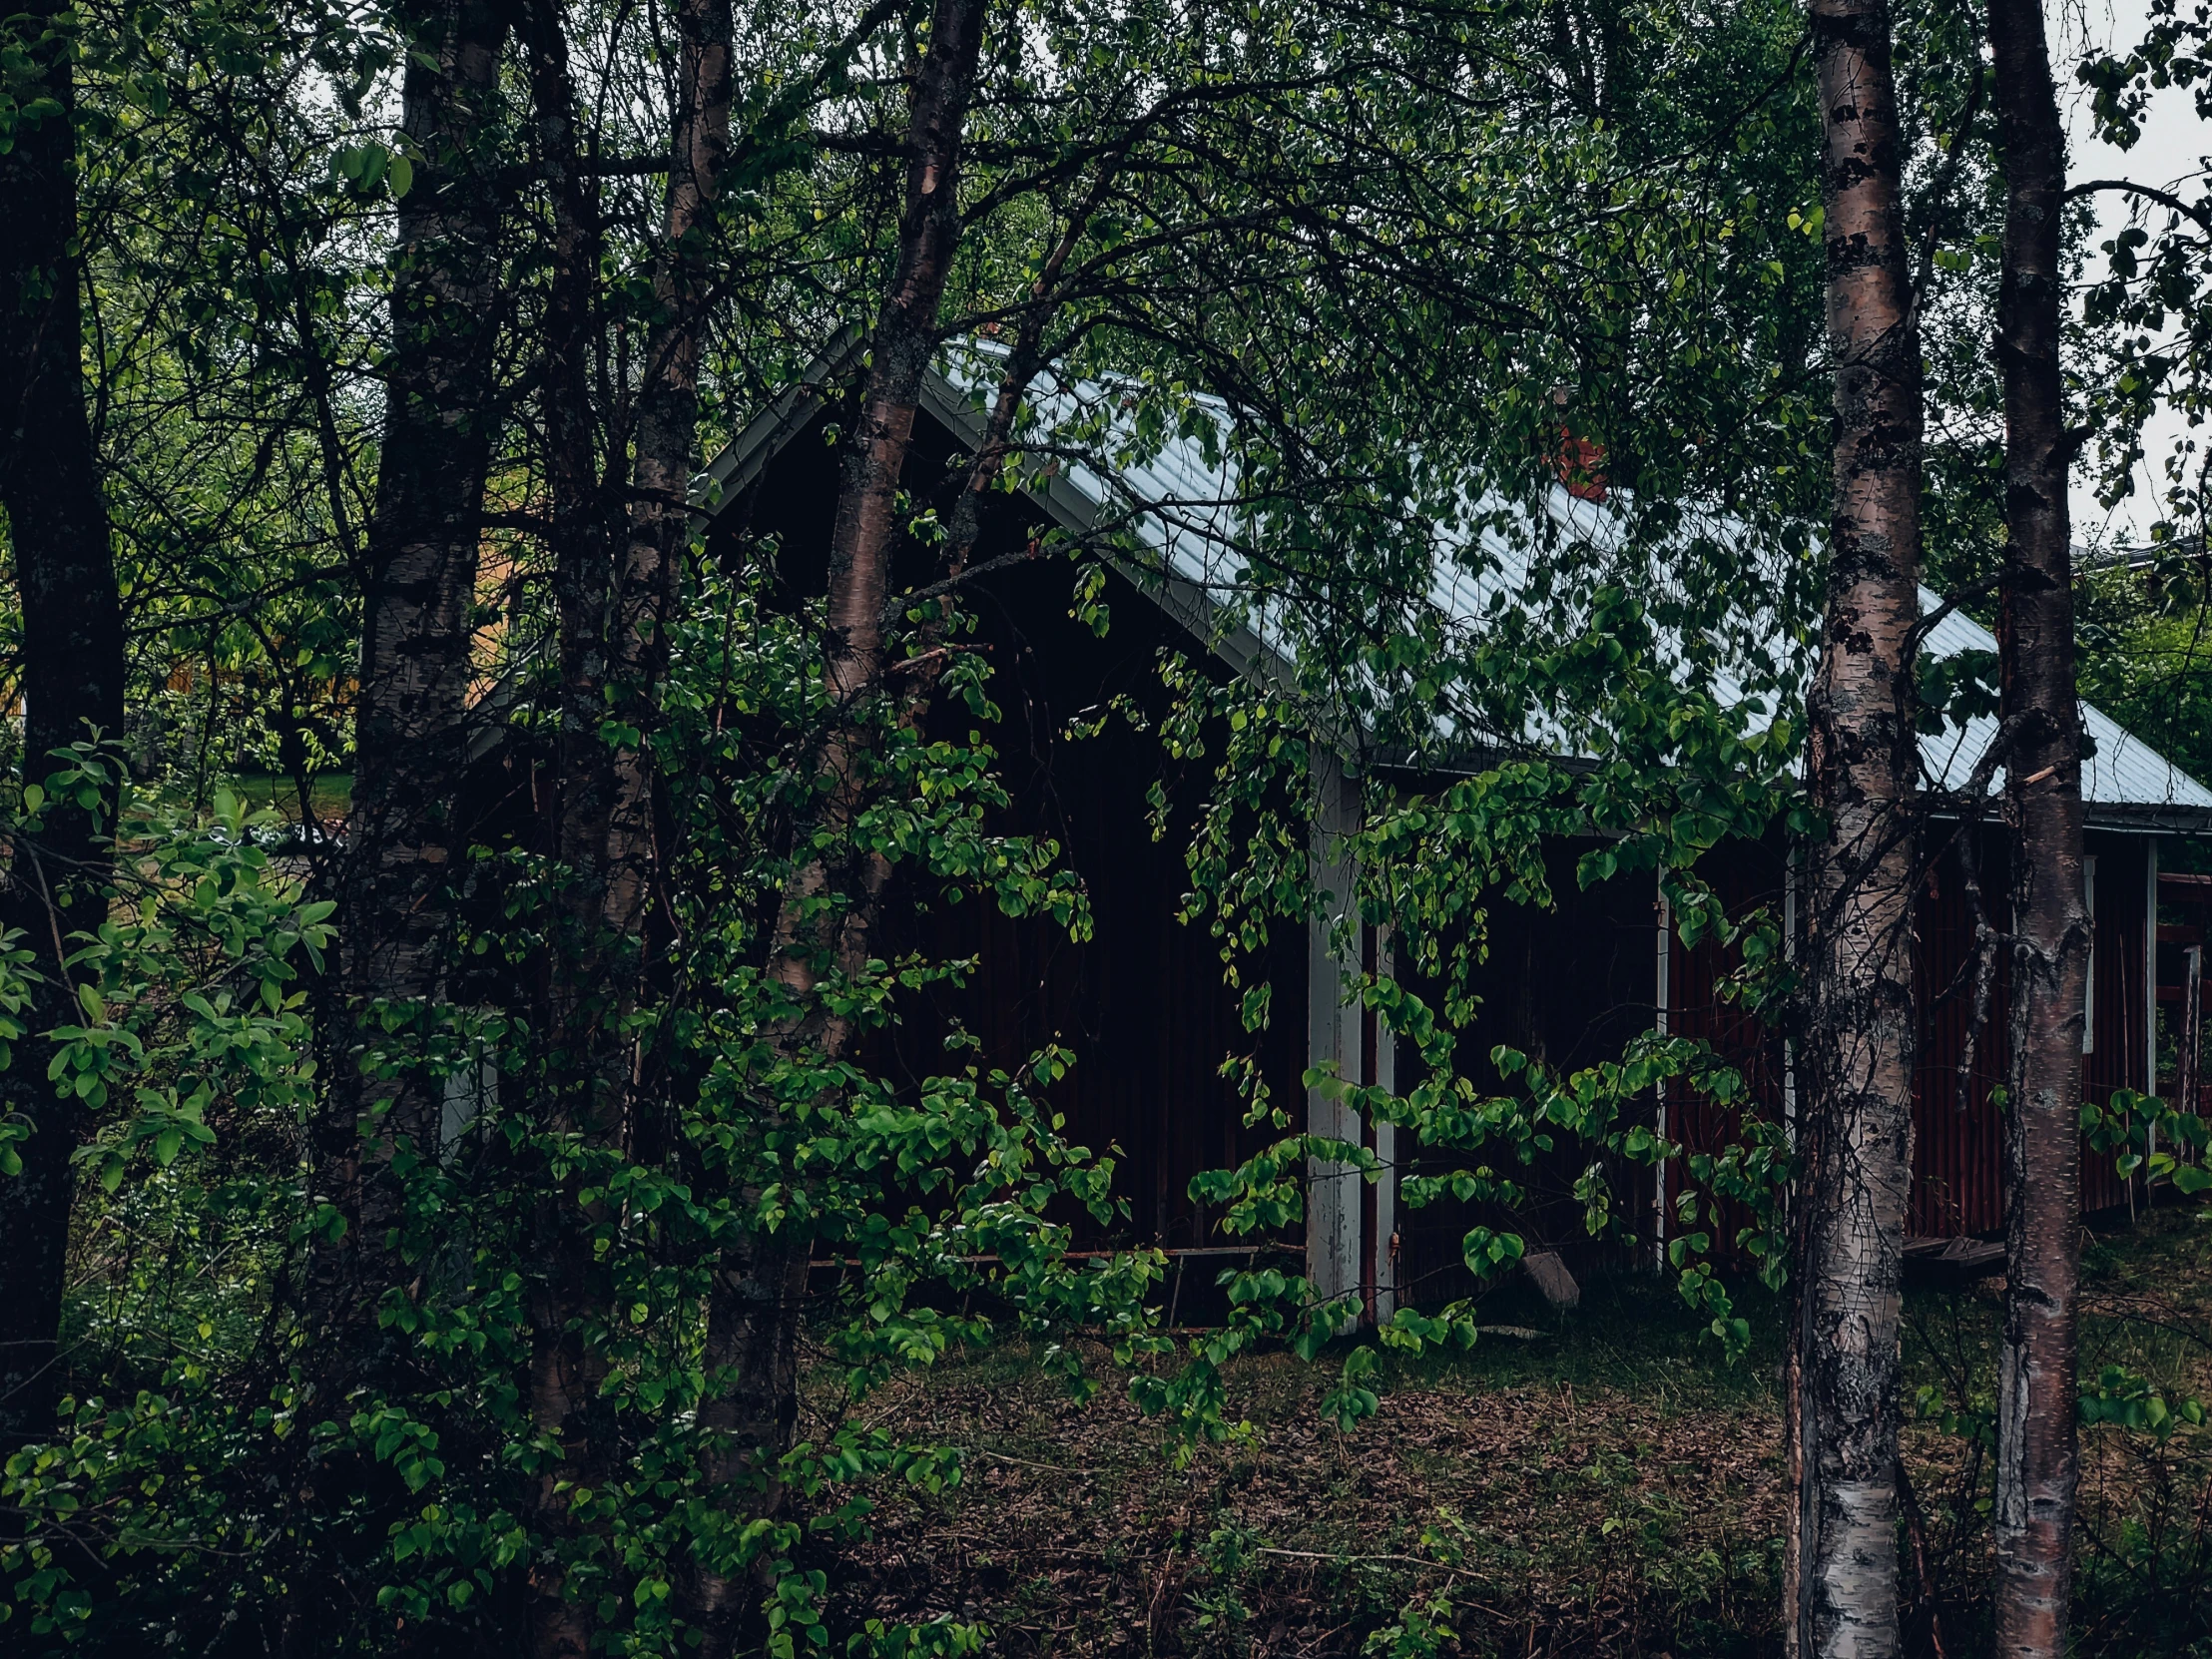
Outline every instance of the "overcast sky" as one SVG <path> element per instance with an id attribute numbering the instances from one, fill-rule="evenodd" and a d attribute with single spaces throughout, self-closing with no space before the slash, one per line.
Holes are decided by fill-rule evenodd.
<path id="1" fill-rule="evenodd" d="M 2141 0 L 2046 0 L 2054 59 L 2072 138 L 2069 173 L 2071 179 L 2123 178 L 2155 186 L 2183 186 L 2176 193 L 2193 200 L 2198 193 L 2191 183 L 2202 171 L 2212 139 L 2196 115 L 2191 91 L 2169 89 L 2155 96 L 2140 142 L 2129 152 L 2116 151 L 2091 136 L 2087 96 L 2070 75 L 2084 45 L 2125 48 L 2140 39 L 2148 10 Z M 2138 467 L 2135 494 L 2107 515 L 2078 473 L 2071 499 L 2075 541 L 2123 542 L 2145 540 L 2162 496 L 2163 459 L 2186 429 L 2180 419 L 2162 415 L 2145 432 L 2145 461 Z M 2117 193 L 2100 193 L 2095 199 L 2103 242 L 2128 222 L 2128 200 Z M 2102 271 L 2102 256 L 2092 256 L 2091 276 Z M 2147 222 L 2154 231 L 2166 222 L 2161 212 Z"/>

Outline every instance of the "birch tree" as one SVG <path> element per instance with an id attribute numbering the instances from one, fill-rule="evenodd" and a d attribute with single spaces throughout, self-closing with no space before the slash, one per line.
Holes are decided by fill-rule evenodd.
<path id="1" fill-rule="evenodd" d="M 2067 1646 L 2072 1514 L 2076 1480 L 2076 1341 L 2084 1020 L 2090 937 L 2084 890 L 2081 726 L 2077 700 L 2068 486 L 2074 439 L 2066 432 L 2060 360 L 2065 274 L 2061 256 L 2066 153 L 2040 7 L 1992 0 L 1988 17 L 2006 196 L 1995 352 L 2004 382 L 2006 538 L 1999 637 L 2002 705 L 2012 742 L 2006 758 L 2006 817 L 2013 830 L 2009 1062 L 2004 1170 L 2007 1203 L 2006 1316 L 1998 1361 L 1995 1463 L 1996 1651 L 2020 1659 L 2060 1659 Z"/>
<path id="2" fill-rule="evenodd" d="M 1809 1003 L 1804 1044 L 1791 1457 L 1797 1497 L 1787 1610 L 1794 1651 L 1808 1659 L 1898 1651 L 1897 1550 L 1901 1280 L 1912 1154 L 1914 903 L 1918 878 L 1913 644 L 1920 608 L 1921 359 L 1901 199 L 1904 148 L 1893 80 L 1890 15 L 1884 0 L 1815 0 L 1810 15 L 1823 121 L 1821 172 L 1835 421 L 1826 607 L 1809 703 L 1808 786 L 1826 830 L 1810 848 Z"/>

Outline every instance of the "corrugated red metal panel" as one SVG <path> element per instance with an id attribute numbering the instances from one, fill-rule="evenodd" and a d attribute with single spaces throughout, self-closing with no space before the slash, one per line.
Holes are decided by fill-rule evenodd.
<path id="1" fill-rule="evenodd" d="M 1992 995 L 1963 1087 L 1959 1073 L 1973 1016 L 1973 924 L 1956 853 L 1945 851 L 1924 887 L 1918 918 L 1921 945 L 1917 989 L 1926 1023 L 1915 1075 L 1916 1154 L 1909 1229 L 1915 1236 L 1943 1237 L 2003 1230 L 2002 1121 L 1990 1092 L 2002 1083 L 2007 1065 L 2005 970 L 2000 952 Z M 1637 904 L 1610 898 L 1600 916 L 1575 912 L 1593 898 L 1584 894 L 1557 915 L 1495 913 L 1484 1018 L 1468 1044 L 1470 1063 L 1498 1040 L 1573 1063 L 1594 1057 L 1598 1039 L 1615 1045 L 1656 1016 L 1656 984 L 1649 1003 L 1623 995 L 1621 984 L 1642 974 L 1656 980 L 1656 954 L 1638 963 L 1635 937 L 1648 937 Z M 2145 1088 L 2144 898 L 2148 844 L 2142 836 L 2096 834 L 2089 843 L 2096 858 L 2094 1044 L 2084 1063 L 2089 1097 L 2102 1100 L 2118 1087 Z M 1785 1051 L 1779 1034 L 1719 993 L 1736 953 L 1708 940 L 1692 950 L 1669 938 L 1667 1013 L 1670 1031 L 1709 1042 L 1744 1073 L 1750 1101 L 1772 1121 L 1784 1117 Z M 1761 903 L 1783 910 L 1783 859 L 1777 846 L 1735 842 L 1711 855 L 1701 869 L 1736 916 Z M 1472 1217 L 1438 1214 L 1405 1220 L 1408 1277 L 1439 1286 L 1450 1278 L 1458 1227 Z M 1667 1101 L 1668 1132 L 1693 1150 L 1718 1150 L 1741 1132 L 1740 1115 L 1677 1088 Z M 1991 926 L 2002 928 L 2008 875 L 2000 831 L 1985 830 L 1980 837 L 1983 892 Z M 2084 1152 L 2083 1206 L 2091 1211 L 2127 1202 L 2112 1162 Z M 1514 1220 L 1544 1242 L 1571 1232 L 1553 1194 Z M 1606 938 L 1612 962 L 1601 974 L 1572 961 L 1563 940 Z M 1724 1258 L 1735 1257 L 1734 1238 L 1748 1217 L 1730 1208 L 1718 1241 Z M 1540 1193 L 1548 1175 L 1568 1174 L 1563 1156 L 1531 1174 Z M 1681 1189 L 1680 1172 L 1668 1179 L 1669 1216 Z"/>
<path id="2" fill-rule="evenodd" d="M 2148 1047 L 2148 999 L 2156 988 L 2146 985 L 2150 842 L 2148 837 L 2090 832 L 2085 849 L 2095 859 L 2092 1046 L 2083 1063 L 2088 1098 L 2101 1104 L 2119 1087 L 2152 1093 Z M 2129 1195 L 2112 1159 L 2085 1151 L 2082 1176 L 2085 1212 L 2126 1205 Z"/>
<path id="3" fill-rule="evenodd" d="M 1917 1235 L 1936 1237 L 2003 1229 L 2002 1124 L 1989 1092 L 2003 1081 L 2007 1059 L 2007 977 L 2000 962 L 1995 996 L 1963 1102 L 1957 1073 L 1969 1017 L 1971 932 L 1958 863 L 1953 855 L 1939 862 L 1922 906 L 1923 998 L 1931 1012 L 1916 1081 L 1916 1174 L 1912 1227 Z M 2092 832 L 2087 846 L 2096 863 L 2091 1048 L 2084 1058 L 2084 1091 L 2101 1104 L 2119 1087 L 2146 1089 L 2145 919 L 2148 841 L 2140 836 Z M 2125 1204 L 2128 1196 L 2112 1159 L 2083 1149 L 2081 1207 L 2092 1212 Z M 1991 830 L 1981 835 L 1984 894 L 1992 904 L 1992 925 L 2003 925 L 2006 864 L 2000 835 Z"/>
<path id="4" fill-rule="evenodd" d="M 2159 913 L 2156 934 L 2154 981 L 2159 1012 L 2159 1069 L 2155 1079 L 2161 1097 L 2201 1116 L 2209 1111 L 2201 1044 L 2208 986 L 2204 970 L 2204 948 L 2212 933 L 2212 875 L 2181 871 L 2161 871 L 2158 876 Z"/>
<path id="5" fill-rule="evenodd" d="M 2002 1121 L 1990 1092 L 2002 1083 L 2007 1065 L 2007 976 L 2000 952 L 1987 1016 L 1975 1038 L 1972 1065 L 1960 1079 L 1974 1017 L 1974 927 L 1955 848 L 1939 855 L 1920 900 L 1917 995 L 1924 1012 L 1923 1038 L 1915 1069 L 1915 1168 L 1908 1230 L 1917 1237 L 2000 1232 L 2003 1227 Z M 2117 1088 L 2147 1089 L 2144 926 L 2148 841 L 2142 836 L 2095 832 L 2088 845 L 2096 859 L 2093 1043 L 2083 1066 L 2088 1098 L 2102 1102 Z M 1755 1099 L 1770 1111 L 1778 1110 L 1779 1055 L 1773 1038 L 1717 998 L 1714 985 L 1729 966 L 1726 954 L 1710 943 L 1688 952 L 1676 941 L 1672 957 L 1671 1024 L 1680 1034 L 1704 1037 L 1743 1068 Z M 1724 849 L 1708 862 L 1708 876 L 1735 905 L 1759 900 L 1775 879 L 1763 871 L 1772 854 L 1763 849 Z M 1695 1149 L 1716 1150 L 1735 1130 L 1733 1119 L 1702 1102 L 1682 1100 L 1669 1124 L 1674 1134 Z M 2002 928 L 2008 877 L 2001 833 L 1986 829 L 1978 839 L 1983 898 L 1991 926 Z M 2084 1151 L 2082 1204 L 2090 1212 L 2128 1202 L 2112 1160 Z"/>
<path id="6" fill-rule="evenodd" d="M 1915 1169 L 1907 1231 L 1915 1237 L 1944 1237 L 2002 1229 L 2002 1121 L 1991 1093 L 2003 1084 L 2008 1062 L 2007 964 L 2000 948 L 1993 961 L 1993 988 L 1984 1017 L 1977 1022 L 1975 924 L 1956 847 L 1939 855 L 1923 886 L 1918 912 L 1919 950 L 1915 992 L 1923 1013 L 1922 1043 L 1915 1069 Z M 2008 876 L 2002 836 L 1984 830 L 1976 838 L 1984 921 L 1999 931 L 2006 925 Z M 1974 1054 L 1970 1071 L 1960 1074 L 1970 1040 Z"/>

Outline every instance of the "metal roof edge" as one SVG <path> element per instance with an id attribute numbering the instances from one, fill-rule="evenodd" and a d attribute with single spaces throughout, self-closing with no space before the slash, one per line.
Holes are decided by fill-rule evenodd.
<path id="1" fill-rule="evenodd" d="M 1235 673 L 1272 680 L 1288 689 L 1296 674 L 1290 659 L 1204 589 L 1172 568 L 1164 549 L 1158 568 L 1097 545 L 1106 503 L 1078 485 L 1068 468 L 1059 468 L 1040 482 L 1023 481 L 1020 492 L 1070 534 L 1093 543 L 1093 553 Z M 868 335 L 849 324 L 816 355 L 798 382 L 786 388 L 719 453 L 695 482 L 696 527 L 703 527 L 758 483 L 770 460 L 823 410 L 830 384 L 862 360 Z M 2087 827 L 2141 833 L 2212 834 L 2212 809 L 2174 802 L 2085 802 Z M 1484 746 L 1460 754 L 1455 744 L 1430 752 L 1427 767 L 1416 766 L 1410 754 L 1371 753 L 1361 723 L 1337 713 L 1315 734 L 1355 767 L 1461 772 Z M 971 448 L 984 440 L 985 418 L 967 393 L 934 363 L 924 373 L 919 402 L 923 409 Z M 2175 778 L 2197 783 L 2151 745 L 2085 701 L 2083 709 L 2141 747 Z M 1995 644 L 1983 628 L 1962 612 L 1952 612 L 1945 622 Z M 1936 596 L 1924 587 L 1921 591 L 1924 610 Z"/>
<path id="2" fill-rule="evenodd" d="M 2212 835 L 2212 809 L 2175 804 L 2085 803 L 2084 824 L 2087 829 L 2150 834 L 2181 835 Z"/>
<path id="3" fill-rule="evenodd" d="M 694 481 L 692 496 L 698 525 L 710 523 L 757 481 L 770 459 L 826 405 L 829 384 L 852 366 L 865 339 L 861 329 L 847 324 L 811 361 L 798 381 L 784 389 L 724 447 Z"/>
<path id="4" fill-rule="evenodd" d="M 2094 831 L 2148 835 L 2212 835 L 2212 810 L 2182 805 L 2084 802 L 2084 830 Z M 1928 823 L 1957 824 L 1961 815 L 1953 806 L 1928 814 Z M 1994 792 L 1987 798 L 1990 810 L 1976 817 L 1992 825 L 2000 823 L 1997 810 L 2004 800 L 2000 792 Z"/>
<path id="5" fill-rule="evenodd" d="M 1224 608 L 1198 585 L 1165 568 L 1154 570 L 1099 548 L 1100 558 L 1239 674 L 1289 667 L 1248 625 L 1228 623 Z M 1073 483 L 1066 469 L 1059 469 L 1045 480 L 1041 489 L 1026 483 L 1020 492 L 1046 511 L 1062 528 L 1081 538 L 1098 534 L 1101 506 Z M 985 420 L 964 392 L 933 366 L 923 379 L 922 406 L 964 442 L 977 445 L 985 438 Z"/>
<path id="6" fill-rule="evenodd" d="M 825 406 L 827 383 L 851 367 L 865 339 L 857 329 L 847 329 L 812 361 L 800 381 L 783 392 L 714 457 L 694 490 L 700 521 L 708 523 L 759 481 L 768 464 Z M 1098 556 L 1237 674 L 1280 672 L 1289 667 L 1249 626 L 1228 623 L 1224 608 L 1199 586 L 1165 569 L 1153 571 L 1102 549 Z M 1088 538 L 1098 533 L 1100 506 L 1073 484 L 1064 470 L 1047 479 L 1041 489 L 1024 484 L 1022 492 L 1070 534 Z M 923 376 L 921 407 L 967 444 L 980 443 L 984 434 L 983 418 L 959 387 L 933 365 Z"/>

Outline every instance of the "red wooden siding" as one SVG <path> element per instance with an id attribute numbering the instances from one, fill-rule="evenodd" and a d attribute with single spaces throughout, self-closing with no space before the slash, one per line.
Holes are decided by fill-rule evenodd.
<path id="1" fill-rule="evenodd" d="M 938 903 L 916 916 L 910 884 L 887 903 L 883 954 L 918 947 L 937 960 L 973 955 L 978 965 L 966 985 L 901 996 L 896 1027 L 876 1038 L 870 1058 L 902 1089 L 969 1064 L 1011 1070 L 1049 1041 L 1073 1051 L 1075 1066 L 1046 1093 L 1074 1142 L 1118 1157 L 1115 1190 L 1129 1214 L 1104 1229 L 1071 1205 L 1061 1216 L 1086 1244 L 1147 1242 L 1174 1248 L 1224 1245 L 1216 1222 L 1187 1196 L 1194 1175 L 1240 1161 L 1276 1134 L 1245 1129 L 1240 1096 L 1218 1073 L 1228 1055 L 1258 1052 L 1276 1099 L 1303 1113 L 1307 988 L 1304 925 L 1279 927 L 1266 964 L 1275 988 L 1271 1025 L 1262 1036 L 1245 1032 L 1209 927 L 1178 919 L 1189 878 L 1181 849 L 1212 763 L 1168 780 L 1178 811 L 1170 836 L 1155 841 L 1147 822 L 1146 791 L 1166 767 L 1156 741 L 1115 720 L 1096 739 L 1069 742 L 1068 723 L 1122 695 L 1151 710 L 1161 702 L 1157 663 L 1163 649 L 1205 658 L 1153 602 L 1117 580 L 1110 594 L 1112 626 L 1103 640 L 1068 615 L 1072 567 L 1055 559 L 1018 563 L 965 590 L 979 625 L 968 645 L 987 654 L 999 716 L 983 733 L 997 751 L 1010 803 L 990 828 L 1055 839 L 1088 889 L 1096 931 L 1080 944 L 1048 920 L 1008 920 L 987 902 Z M 804 436 L 775 456 L 754 495 L 717 521 L 718 552 L 733 561 L 776 554 L 778 578 L 794 601 L 820 596 L 838 450 Z M 1027 547 L 1038 511 L 1019 497 L 994 499 L 976 563 Z M 935 465 L 951 451 L 950 435 L 924 417 L 915 439 Z M 907 546 L 900 581 L 928 579 L 932 550 Z M 948 1054 L 943 1042 L 955 1019 L 980 1043 L 976 1054 Z M 962 738 L 977 724 L 963 704 L 944 711 L 949 736 Z"/>
<path id="2" fill-rule="evenodd" d="M 1706 1041 L 1741 1073 L 1748 1091 L 1745 1103 L 1724 1108 L 1681 1085 L 1670 1085 L 1665 1103 L 1666 1133 L 1694 1150 L 1715 1150 L 1740 1138 L 1745 1107 L 1776 1123 L 1785 1121 L 1785 1053 L 1780 1034 L 1741 1003 L 1723 998 L 1720 985 L 1741 964 L 1740 948 L 1707 937 L 1694 948 L 1684 947 L 1678 930 L 1670 931 L 1666 1021 L 1669 1034 Z M 1779 845 L 1734 842 L 1704 860 L 1699 873 L 1712 884 L 1731 917 L 1742 918 L 1764 906 L 1780 925 L 1786 916 L 1785 857 Z M 1752 1218 L 1739 1204 L 1725 1204 L 1715 1244 L 1724 1259 L 1739 1260 L 1735 1242 Z M 1667 1235 L 1677 1230 L 1675 1205 L 1684 1189 L 1685 1172 L 1676 1164 L 1667 1169 Z"/>
<path id="3" fill-rule="evenodd" d="M 1487 1091 L 1508 1089 L 1489 1060 L 1493 1048 L 1506 1044 L 1566 1073 L 1618 1056 L 1627 1042 L 1652 1024 L 1657 932 L 1654 890 L 1648 876 L 1624 875 L 1585 890 L 1575 881 L 1575 863 L 1588 843 L 1563 843 L 1547 849 L 1547 873 L 1557 907 L 1549 911 L 1499 901 L 1489 906 L 1486 954 L 1474 977 L 1481 1003 L 1473 1025 L 1459 1037 L 1457 1069 Z M 1478 1287 L 1462 1262 L 1462 1238 L 1472 1225 L 1517 1229 L 1533 1248 L 1557 1249 L 1577 1268 L 1626 1264 L 1634 1255 L 1633 1241 L 1591 1239 L 1572 1187 L 1591 1159 L 1588 1149 L 1561 1131 L 1554 1149 L 1524 1167 L 1503 1147 L 1490 1147 L 1473 1158 L 1406 1155 L 1409 1170 L 1428 1173 L 1488 1163 L 1529 1195 L 1520 1209 L 1443 1201 L 1418 1211 L 1397 1207 L 1398 1285 L 1404 1301 L 1428 1307 L 1468 1295 Z M 1617 1164 L 1607 1168 L 1618 1215 L 1640 1237 L 1647 1236 L 1651 1186 L 1643 1171 Z M 1401 1090 L 1414 1080 L 1409 1060 L 1401 1046 L 1396 1077 Z"/>
<path id="4" fill-rule="evenodd" d="M 1070 744 L 1064 733 L 1069 718 L 1119 692 L 1149 704 L 1155 650 L 1168 641 L 1165 620 L 1135 592 L 1117 590 L 1114 627 L 1104 642 L 1066 622 L 1066 569 L 1045 565 L 1003 574 L 979 598 L 981 637 L 1000 671 L 992 692 L 1004 716 L 986 735 L 1000 752 L 1011 805 L 993 828 L 1054 838 L 1088 890 L 1095 933 L 1079 945 L 1051 920 L 1008 920 L 986 902 L 938 906 L 913 924 L 931 955 L 977 957 L 969 984 L 910 999 L 891 1045 L 891 1075 L 907 1084 L 948 1066 L 942 1035 L 956 1018 L 978 1039 L 984 1065 L 1010 1068 L 1052 1040 L 1073 1051 L 1077 1063 L 1046 1097 L 1066 1118 L 1068 1136 L 1098 1153 L 1117 1148 L 1116 1194 L 1130 1205 L 1127 1219 L 1104 1229 L 1072 1208 L 1064 1217 L 1086 1243 L 1148 1242 L 1174 1249 L 1232 1245 L 1187 1190 L 1198 1173 L 1239 1163 L 1278 1133 L 1244 1128 L 1244 1102 L 1219 1070 L 1228 1056 L 1259 1052 L 1275 1099 L 1302 1113 L 1306 1035 L 1305 926 L 1280 924 L 1264 965 L 1274 984 L 1271 1022 L 1263 1035 L 1245 1031 L 1210 927 L 1178 915 L 1190 882 L 1178 835 L 1153 839 L 1144 795 L 1162 768 L 1157 743 L 1117 722 L 1097 737 Z M 1174 791 L 1177 830 L 1189 830 L 1203 773 Z"/>

